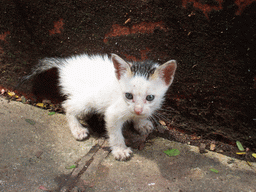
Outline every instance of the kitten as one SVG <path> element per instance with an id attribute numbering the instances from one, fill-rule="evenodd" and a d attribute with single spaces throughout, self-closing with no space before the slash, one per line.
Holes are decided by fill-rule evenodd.
<path id="1" fill-rule="evenodd" d="M 112 153 L 117 160 L 125 160 L 131 157 L 132 150 L 125 145 L 124 138 L 122 134 L 122 127 L 125 121 L 133 121 L 135 129 L 142 134 L 147 134 L 153 130 L 153 124 L 149 119 L 156 109 L 160 108 L 167 90 L 172 83 L 177 65 L 175 60 L 171 60 L 161 65 L 150 61 L 128 63 L 113 53 L 110 60 L 107 55 L 102 56 L 98 55 L 90 56 L 83 54 L 84 55 L 70 57 L 65 59 L 53 58 L 46 58 L 40 61 L 38 66 L 34 70 L 32 74 L 25 78 L 28 78 L 46 70 L 53 68 L 57 68 L 59 73 L 59 84 L 62 94 L 68 97 L 63 103 L 70 129 L 74 137 L 78 140 L 82 140 L 88 137 L 88 129 L 82 126 L 79 122 L 78 117 L 82 115 L 85 116 L 93 112 L 99 113 L 104 115 L 107 130 L 109 138 L 109 143 L 112 150 Z"/>

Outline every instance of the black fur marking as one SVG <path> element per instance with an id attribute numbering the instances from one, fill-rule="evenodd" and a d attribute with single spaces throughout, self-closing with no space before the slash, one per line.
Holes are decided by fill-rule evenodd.
<path id="1" fill-rule="evenodd" d="M 152 61 L 143 61 L 141 62 L 134 62 L 131 67 L 131 72 L 132 72 L 134 76 L 138 75 L 146 77 L 148 80 L 150 76 L 154 73 L 156 69 L 159 65 L 155 63 Z"/>

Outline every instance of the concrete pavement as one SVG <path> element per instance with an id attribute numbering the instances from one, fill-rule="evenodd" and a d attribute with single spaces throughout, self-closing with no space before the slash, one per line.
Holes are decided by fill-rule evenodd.
<path id="1" fill-rule="evenodd" d="M 55 191 L 70 191 L 74 192 L 83 191 L 167 191 L 240 191 L 256 191 L 256 163 L 252 163 L 252 167 L 248 166 L 246 162 L 212 152 L 200 154 L 197 147 L 179 143 L 156 137 L 147 142 L 144 149 L 140 151 L 134 149 L 134 154 L 131 160 L 124 162 L 116 161 L 109 152 L 107 140 L 103 138 L 90 137 L 89 139 L 81 142 L 76 141 L 71 134 L 65 119 L 65 115 L 61 114 L 48 115 L 48 111 L 29 105 L 13 101 L 9 102 L 0 96 L 0 191 L 4 192 L 27 191 L 25 192 Z M 175 148 L 181 152 L 178 156 L 172 157 L 167 156 L 163 151 Z M 218 170 L 218 173 L 211 171 L 212 168 Z M 71 167 L 76 164 L 76 168 Z"/>

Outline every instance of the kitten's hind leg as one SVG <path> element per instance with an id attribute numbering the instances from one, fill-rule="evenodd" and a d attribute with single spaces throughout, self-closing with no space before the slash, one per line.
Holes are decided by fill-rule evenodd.
<path id="1" fill-rule="evenodd" d="M 82 126 L 78 120 L 76 116 L 67 113 L 66 115 L 69 125 L 71 131 L 76 140 L 83 140 L 87 138 L 89 133 L 88 129 L 87 128 Z"/>
<path id="2" fill-rule="evenodd" d="M 74 107 L 74 105 L 71 105 L 69 102 L 69 100 L 66 100 L 63 104 L 64 109 L 65 107 L 66 113 L 66 117 L 69 124 L 70 129 L 72 133 L 76 140 L 83 140 L 87 138 L 89 133 L 88 129 L 87 128 L 82 126 L 77 117 L 81 112 L 76 110 Z"/>

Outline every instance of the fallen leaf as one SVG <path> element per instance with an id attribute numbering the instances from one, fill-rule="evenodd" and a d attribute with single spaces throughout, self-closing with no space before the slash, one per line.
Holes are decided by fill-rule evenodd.
<path id="1" fill-rule="evenodd" d="M 166 123 L 162 120 L 160 120 L 159 123 L 164 126 L 166 126 Z"/>
<path id="2" fill-rule="evenodd" d="M 35 122 L 33 120 L 29 119 L 25 119 L 25 121 L 32 125 L 35 125 Z"/>
<path id="3" fill-rule="evenodd" d="M 196 135 L 192 135 L 191 138 L 193 140 L 198 140 L 202 137 Z"/>
<path id="4" fill-rule="evenodd" d="M 240 151 L 244 151 L 245 150 L 240 141 L 236 141 L 236 144 L 238 148 Z"/>
<path id="5" fill-rule="evenodd" d="M 43 108 L 44 107 L 44 103 L 37 103 L 36 106 Z"/>
<path id="6" fill-rule="evenodd" d="M 221 149 L 216 149 L 216 152 L 218 153 L 222 153 L 225 152 Z"/>
<path id="7" fill-rule="evenodd" d="M 8 95 L 12 97 L 13 96 L 16 94 L 13 92 L 8 92 Z"/>
<path id="8" fill-rule="evenodd" d="M 76 165 L 72 165 L 69 167 L 64 167 L 67 169 L 71 169 L 76 168 Z"/>
<path id="9" fill-rule="evenodd" d="M 21 102 L 25 104 L 26 102 L 26 98 L 23 96 L 21 96 Z"/>
<path id="10" fill-rule="evenodd" d="M 212 168 L 209 170 L 215 173 L 219 173 L 219 171 L 213 168 Z"/>
<path id="11" fill-rule="evenodd" d="M 49 112 L 48 115 L 53 115 L 57 112 L 51 111 L 53 112 Z"/>
<path id="12" fill-rule="evenodd" d="M 246 161 L 249 166 L 251 167 L 252 166 L 251 162 L 247 161 Z"/>
<path id="13" fill-rule="evenodd" d="M 180 151 L 177 149 L 170 149 L 163 152 L 165 153 L 165 154 L 171 157 L 172 156 L 176 156 L 180 154 Z"/>
<path id="14" fill-rule="evenodd" d="M 213 143 L 211 143 L 210 146 L 210 150 L 213 151 L 215 150 L 216 145 Z"/>
<path id="15" fill-rule="evenodd" d="M 199 150 L 200 153 L 207 153 L 206 149 L 204 148 L 206 148 L 206 144 L 202 143 L 200 143 Z"/>
<path id="16" fill-rule="evenodd" d="M 236 152 L 237 155 L 245 155 L 247 153 L 245 152 Z"/>

